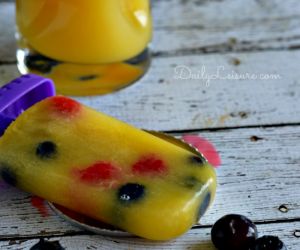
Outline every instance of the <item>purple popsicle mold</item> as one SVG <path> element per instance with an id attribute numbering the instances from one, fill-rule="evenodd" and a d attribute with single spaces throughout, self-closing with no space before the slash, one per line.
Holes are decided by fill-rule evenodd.
<path id="1" fill-rule="evenodd" d="M 0 135 L 2 135 L 11 122 L 13 122 L 22 112 L 30 107 L 36 103 L 48 97 L 55 95 L 55 88 L 52 80 L 39 76 L 32 74 L 27 74 L 13 80 L 0 88 Z"/>

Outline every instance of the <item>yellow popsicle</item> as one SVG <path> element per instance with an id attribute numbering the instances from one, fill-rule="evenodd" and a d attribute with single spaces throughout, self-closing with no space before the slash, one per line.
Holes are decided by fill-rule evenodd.
<path id="1" fill-rule="evenodd" d="M 74 100 L 61 96 L 56 96 L 44 100 L 36 104 L 24 112 L 9 126 L 0 140 L 0 172 L 3 179 L 9 183 L 34 194 L 78 212 L 105 222 L 142 237 L 154 240 L 167 240 L 178 236 L 184 233 L 192 227 L 204 213 L 214 198 L 216 187 L 216 178 L 214 170 L 204 159 L 179 146 L 133 127 L 120 121 L 82 105 Z"/>

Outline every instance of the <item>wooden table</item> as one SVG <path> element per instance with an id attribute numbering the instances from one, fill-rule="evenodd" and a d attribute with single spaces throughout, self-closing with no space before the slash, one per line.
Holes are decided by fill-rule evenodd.
<path id="1" fill-rule="evenodd" d="M 257 223 L 260 235 L 269 234 L 279 236 L 286 244 L 290 250 L 300 250 L 300 65 L 300 0 L 222 0 L 188 0 L 155 0 L 153 4 L 155 30 L 153 42 L 153 61 L 150 71 L 139 83 L 114 94 L 98 97 L 76 98 L 81 102 L 141 128 L 164 131 L 173 135 L 198 134 L 212 141 L 220 152 L 222 159 L 222 166 L 217 170 L 218 180 L 217 196 L 213 206 L 202 219 L 202 225 L 194 228 L 180 238 L 165 242 L 153 242 L 133 237 L 110 237 L 94 235 L 72 226 L 58 217 L 51 211 L 47 211 L 49 216 L 43 216 L 30 203 L 31 195 L 1 184 L 0 203 L 0 249 L 29 249 L 42 237 L 52 241 L 57 240 L 67 249 L 182 249 L 203 250 L 214 249 L 210 241 L 210 230 L 213 223 L 222 216 L 229 213 L 239 213 L 247 216 Z M 14 3 L 9 1 L 1 1 L 0 6 L 0 83 L 3 84 L 19 75 L 16 67 L 14 33 Z M 190 69 L 194 76 L 175 74 L 183 66 Z M 198 70 L 206 73 L 197 75 Z"/>

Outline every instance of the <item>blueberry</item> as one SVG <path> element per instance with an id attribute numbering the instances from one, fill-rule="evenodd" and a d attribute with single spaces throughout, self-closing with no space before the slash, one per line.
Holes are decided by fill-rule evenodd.
<path id="1" fill-rule="evenodd" d="M 243 250 L 248 249 L 253 246 L 255 241 L 257 237 L 257 229 L 253 222 L 244 216 L 236 214 L 230 214 L 223 217 L 216 222 L 213 226 L 211 232 L 212 243 L 213 242 L 217 249 L 222 250 Z"/>
<path id="2" fill-rule="evenodd" d="M 0 164 L 0 174 L 3 180 L 8 184 L 14 186 L 16 186 L 17 182 L 16 174 L 15 174 L 13 170 L 4 164 Z"/>
<path id="3" fill-rule="evenodd" d="M 192 176 L 188 176 L 184 178 L 183 182 L 183 186 L 189 189 L 194 189 L 195 187 L 202 186 L 202 184 L 196 177 Z"/>
<path id="4" fill-rule="evenodd" d="M 118 192 L 118 197 L 121 202 L 130 204 L 130 202 L 139 200 L 144 197 L 145 191 L 145 187 L 142 185 L 134 183 L 129 183 L 127 184 L 126 184 L 121 187 L 120 188 Z"/>
<path id="5" fill-rule="evenodd" d="M 32 250 L 64 250 L 64 249 L 60 244 L 58 241 L 45 241 L 44 239 L 40 239 L 40 241 L 29 249 Z"/>
<path id="6" fill-rule="evenodd" d="M 193 164 L 195 164 L 202 165 L 206 163 L 206 161 L 203 157 L 197 156 L 193 155 L 195 156 L 191 156 L 189 159 L 189 161 Z"/>
<path id="7" fill-rule="evenodd" d="M 137 65 L 146 61 L 150 56 L 149 49 L 147 48 L 139 54 L 130 59 L 126 60 L 125 63 L 135 65 Z"/>
<path id="8" fill-rule="evenodd" d="M 78 78 L 79 81 L 87 81 L 96 79 L 100 77 L 101 76 L 97 75 L 93 74 L 94 75 L 83 75 L 79 77 Z"/>
<path id="9" fill-rule="evenodd" d="M 209 191 L 205 196 L 202 202 L 201 203 L 198 213 L 197 221 L 202 217 L 208 208 L 211 200 L 211 194 Z"/>
<path id="10" fill-rule="evenodd" d="M 36 150 L 36 155 L 43 159 L 46 158 L 53 158 L 55 155 L 57 151 L 57 147 L 56 146 L 53 142 L 49 141 L 45 141 L 38 144 Z"/>
<path id="11" fill-rule="evenodd" d="M 33 54 L 30 54 L 26 55 L 24 62 L 26 66 L 27 67 L 31 70 L 35 70 L 41 73 L 42 73 L 46 74 L 51 72 L 52 68 L 60 63 L 52 59 L 41 55 Z"/>
<path id="12" fill-rule="evenodd" d="M 255 245 L 250 249 L 252 250 L 285 250 L 287 249 L 283 242 L 277 237 L 275 236 L 264 236 L 260 238 L 259 238 L 255 241 Z"/>

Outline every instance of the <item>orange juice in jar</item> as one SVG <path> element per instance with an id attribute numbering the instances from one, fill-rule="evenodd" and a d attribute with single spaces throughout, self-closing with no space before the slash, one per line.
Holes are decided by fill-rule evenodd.
<path id="1" fill-rule="evenodd" d="M 152 32 L 152 24 L 150 10 L 150 0 L 20 0 L 16 0 L 16 13 L 18 46 L 17 57 L 20 73 L 36 73 L 53 79 L 56 84 L 57 91 L 62 94 L 73 95 L 92 95 L 109 93 L 126 86 L 138 80 L 146 71 L 149 65 L 149 56 L 148 45 L 150 41 Z"/>

